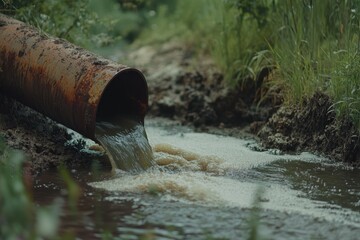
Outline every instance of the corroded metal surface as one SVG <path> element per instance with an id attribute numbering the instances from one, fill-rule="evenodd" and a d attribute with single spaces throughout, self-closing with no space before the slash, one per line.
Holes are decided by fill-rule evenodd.
<path id="1" fill-rule="evenodd" d="M 87 137 L 94 139 L 96 119 L 103 115 L 135 113 L 143 119 L 148 108 L 148 97 L 147 86 L 144 76 L 138 70 L 121 65 L 95 55 L 64 40 L 46 36 L 40 33 L 36 29 L 21 22 L 0 14 L 0 91 L 17 99 L 27 105 Z"/>

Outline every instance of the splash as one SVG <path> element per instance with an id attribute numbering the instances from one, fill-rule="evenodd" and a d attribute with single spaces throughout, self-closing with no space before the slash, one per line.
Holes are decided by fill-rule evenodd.
<path id="1" fill-rule="evenodd" d="M 131 172 L 139 172 L 149 168 L 155 164 L 151 147 L 147 139 L 147 136 L 142 122 L 133 117 L 125 116 L 127 117 L 120 117 L 109 119 L 111 120 L 97 122 L 95 135 L 97 139 L 105 149 L 109 157 L 113 169 L 119 169 Z"/>

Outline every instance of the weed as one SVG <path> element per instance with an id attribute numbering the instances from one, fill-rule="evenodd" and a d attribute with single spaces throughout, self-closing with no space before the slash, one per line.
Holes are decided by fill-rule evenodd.
<path id="1" fill-rule="evenodd" d="M 259 186 L 254 195 L 250 216 L 248 220 L 249 232 L 248 240 L 257 240 L 262 239 L 261 233 L 260 230 L 260 219 L 261 203 L 262 197 L 264 193 L 264 187 L 260 186 Z"/>
<path id="2" fill-rule="evenodd" d="M 72 178 L 69 173 L 67 169 L 63 166 L 61 166 L 59 170 L 60 174 L 66 185 L 66 187 L 68 198 L 68 203 L 71 211 L 74 216 L 78 215 L 77 214 L 77 204 L 81 194 L 81 189 Z"/>
<path id="3" fill-rule="evenodd" d="M 211 45 L 213 47 L 212 55 L 225 74 L 225 78 L 229 84 L 234 85 L 240 83 L 248 78 L 255 79 L 258 72 L 269 64 L 265 55 L 267 49 L 267 45 L 265 39 L 270 39 L 270 26 L 268 26 L 268 21 L 270 6 L 268 1 L 241 1 L 234 0 L 230 1 L 215 1 L 209 2 L 209 8 L 213 9 L 212 15 L 215 22 L 215 30 L 213 33 Z"/>
<path id="4" fill-rule="evenodd" d="M 46 207 L 38 207 L 34 204 L 27 191 L 23 181 L 22 166 L 25 160 L 23 155 L 21 152 L 12 150 L 5 146 L 4 141 L 0 138 L 0 239 L 28 239 L 51 238 L 55 237 L 59 224 L 59 214 L 61 203 L 57 202 L 50 206 Z"/>
<path id="5" fill-rule="evenodd" d="M 336 102 L 335 107 L 338 114 L 343 115 L 349 115 L 356 125 L 359 126 L 359 102 L 360 96 L 358 74 L 357 69 L 360 63 L 358 59 L 359 41 L 359 33 L 358 29 L 360 21 L 358 10 L 360 4 L 355 1 L 339 1 L 335 2 L 330 0 L 321 1 L 304 1 L 283 1 L 277 5 L 278 34 L 272 50 L 277 69 L 280 74 L 286 98 L 290 103 L 301 103 L 303 98 L 309 97 L 318 90 L 328 92 Z"/>
<path id="6" fill-rule="evenodd" d="M 338 116 L 348 116 L 352 120 L 356 127 L 360 130 L 360 70 L 359 68 L 360 64 L 360 56 L 358 52 L 354 54 L 347 54 L 347 59 L 340 65 L 335 70 L 332 78 L 331 79 L 331 93 L 335 101 L 334 108 L 337 112 Z"/>
<path id="7" fill-rule="evenodd" d="M 134 13 L 122 10 L 119 3 L 114 0 L 105 0 L 101 1 L 91 0 L 77 0 L 79 1 L 63 0 L 8 0 L 0 2 L 0 12 L 10 15 L 37 28 L 44 34 L 49 34 L 57 37 L 64 38 L 73 43 L 89 49 L 96 50 L 110 46 L 119 45 L 122 39 L 130 40 L 136 36 L 140 30 L 140 25 L 143 23 L 140 16 Z"/>

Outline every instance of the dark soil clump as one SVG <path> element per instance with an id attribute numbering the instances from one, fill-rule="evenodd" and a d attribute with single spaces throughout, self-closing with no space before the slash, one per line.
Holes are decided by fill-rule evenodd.
<path id="1" fill-rule="evenodd" d="M 262 141 L 263 145 L 268 148 L 277 148 L 284 151 L 303 151 L 305 150 L 327 155 L 328 157 L 355 165 L 360 165 L 360 138 L 358 129 L 347 119 L 337 119 L 335 113 L 332 109 L 333 104 L 329 96 L 323 93 L 317 92 L 309 99 L 304 101 L 302 106 L 282 106 L 269 120 L 263 128 L 259 131 L 258 135 Z"/>
<path id="2" fill-rule="evenodd" d="M 262 105 L 257 106 L 258 99 L 262 97 L 258 91 L 263 81 L 268 75 L 268 69 L 258 76 L 258 80 L 249 79 L 240 86 L 230 87 L 224 81 L 223 76 L 219 70 L 209 57 L 203 56 L 199 59 L 196 59 L 196 55 L 188 47 L 172 42 L 161 46 L 153 47 L 144 47 L 132 52 L 126 60 L 142 70 L 147 77 L 149 88 L 149 102 L 150 108 L 149 115 L 165 117 L 179 121 L 185 124 L 189 124 L 196 127 L 215 126 L 227 127 L 244 126 L 254 122 L 264 121 L 270 117 L 276 110 L 279 102 L 275 103 L 264 100 Z"/>
<path id="3" fill-rule="evenodd" d="M 27 160 L 27 166 L 32 174 L 35 175 L 45 170 L 57 167 L 64 164 L 71 168 L 80 166 L 84 168 L 89 167 L 92 158 L 90 155 L 82 151 L 85 147 L 85 143 L 81 138 L 74 140 L 72 138 L 72 133 L 68 133 L 67 129 L 39 113 L 7 97 L 0 95 L 0 134 L 10 148 L 21 150 L 24 153 Z"/>

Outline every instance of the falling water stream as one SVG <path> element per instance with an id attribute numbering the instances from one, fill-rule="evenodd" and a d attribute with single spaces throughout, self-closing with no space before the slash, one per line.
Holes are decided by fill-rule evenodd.
<path id="1" fill-rule="evenodd" d="M 112 177 L 106 177 L 107 170 L 100 170 L 95 178 L 94 171 L 74 170 L 72 174 L 84 191 L 79 201 L 80 216 L 74 222 L 65 211 L 63 218 L 62 230 L 71 229 L 75 232 L 78 239 L 101 238 L 104 231 L 109 232 L 118 239 L 248 239 L 253 228 L 253 218 L 257 219 L 256 227 L 259 235 L 268 239 L 358 239 L 360 235 L 360 170 L 335 163 L 325 158 L 308 153 L 297 155 L 282 154 L 276 150 L 259 150 L 255 141 L 204 133 L 198 133 L 172 122 L 157 119 L 148 121 L 146 126 L 149 145 L 142 124 L 136 121 L 119 120 L 115 121 L 126 121 L 119 125 L 107 122 L 100 122 L 97 127 L 97 137 L 114 159 L 113 167 L 120 168 Z M 50 199 L 62 194 L 65 185 L 60 177 L 55 177 L 52 173 L 41 177 L 35 186 L 34 197 L 39 203 L 47 203 L 45 195 Z M 261 209 L 258 213 L 252 210 L 254 204 Z"/>
<path id="2" fill-rule="evenodd" d="M 130 172 L 139 172 L 147 169 L 155 164 L 153 158 L 152 150 L 147 138 L 143 123 L 134 116 L 118 116 L 104 121 L 97 122 L 95 134 L 97 139 L 105 149 L 107 153 L 113 169 L 121 169 Z"/>

